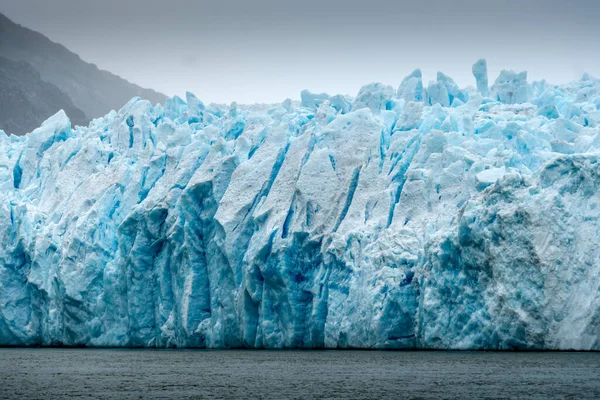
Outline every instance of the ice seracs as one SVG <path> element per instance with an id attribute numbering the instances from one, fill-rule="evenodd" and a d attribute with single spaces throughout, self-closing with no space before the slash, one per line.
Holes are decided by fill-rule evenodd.
<path id="1" fill-rule="evenodd" d="M 488 94 L 488 80 L 487 63 L 485 59 L 479 59 L 472 67 L 472 72 L 476 80 L 477 91 L 481 93 L 482 95 L 487 96 Z"/>
<path id="2" fill-rule="evenodd" d="M 410 74 L 402 80 L 397 92 L 397 97 L 406 101 L 414 101 L 421 102 L 424 98 L 423 92 L 422 73 L 420 69 L 416 69 Z"/>
<path id="3" fill-rule="evenodd" d="M 139 98 L 82 128 L 72 129 L 68 117 L 60 112 L 25 137 L 0 136 L 0 345 L 132 346 L 147 347 L 554 349 L 600 349 L 600 257 L 596 249 L 599 218 L 600 81 L 587 75 L 580 81 L 560 86 L 528 81 L 525 73 L 503 72 L 489 88 L 486 62 L 480 59 L 472 68 L 477 88 L 462 89 L 442 72 L 425 88 L 418 69 L 402 80 L 398 89 L 377 83 L 364 86 L 355 97 L 301 92 L 301 103 L 289 100 L 273 106 L 206 105 L 191 93 L 155 106 Z"/>

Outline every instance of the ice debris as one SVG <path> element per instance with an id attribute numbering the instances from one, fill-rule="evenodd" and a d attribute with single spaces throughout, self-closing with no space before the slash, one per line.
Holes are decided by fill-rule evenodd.
<path id="1" fill-rule="evenodd" d="M 560 87 L 543 82 L 527 83 L 526 74 L 503 71 L 490 89 L 484 60 L 472 66 L 478 89 L 461 89 L 444 73 L 424 89 L 419 69 L 403 80 L 398 90 L 378 83 L 364 86 L 355 98 L 302 92 L 300 104 L 289 100 L 267 107 L 205 105 L 193 95 L 169 99 L 164 106 L 137 99 L 82 128 L 73 129 L 62 111 L 25 137 L 0 136 L 0 345 L 132 346 L 151 347 L 554 349 L 600 349 L 600 252 L 596 251 L 600 222 L 600 81 L 590 77 Z"/>

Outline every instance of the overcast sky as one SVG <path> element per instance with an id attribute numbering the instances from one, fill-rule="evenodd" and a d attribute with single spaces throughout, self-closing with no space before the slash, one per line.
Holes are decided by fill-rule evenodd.
<path id="1" fill-rule="evenodd" d="M 397 87 L 402 78 L 415 68 L 422 68 L 425 82 L 435 78 L 436 71 L 441 70 L 451 76 L 462 86 L 475 84 L 470 70 L 472 63 L 482 57 L 487 59 L 492 83 L 501 69 L 529 70 L 530 79 L 546 79 L 554 84 L 578 79 L 584 71 L 600 77 L 600 0 L 360 0 L 329 1 L 325 0 L 214 0 L 0 0 L 0 11 L 18 23 L 38 31 L 76 52 L 84 59 L 140 85 L 153 88 L 169 95 L 182 95 L 189 89 L 206 102 L 277 102 L 289 97 L 297 99 L 302 89 L 355 95 L 362 84 L 378 81 Z"/>

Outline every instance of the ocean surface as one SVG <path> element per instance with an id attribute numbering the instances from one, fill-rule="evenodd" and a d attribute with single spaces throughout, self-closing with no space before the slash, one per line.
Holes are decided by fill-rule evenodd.
<path id="1" fill-rule="evenodd" d="M 250 399 L 254 398 L 285 399 L 338 398 L 350 399 L 381 398 L 447 399 L 484 398 L 546 399 L 551 398 L 600 398 L 600 353 L 553 353 L 435 352 L 331 351 L 237 351 L 64 349 L 0 349 L 0 399 L 20 398 L 37 399 L 60 398 L 183 398 Z"/>

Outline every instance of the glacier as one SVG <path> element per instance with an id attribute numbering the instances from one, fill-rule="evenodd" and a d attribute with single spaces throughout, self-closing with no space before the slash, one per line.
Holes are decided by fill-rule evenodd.
<path id="1" fill-rule="evenodd" d="M 526 72 L 503 71 L 490 87 L 484 59 L 472 65 L 476 86 L 461 88 L 443 72 L 425 86 L 421 70 L 415 70 L 395 88 L 379 83 L 364 85 L 355 97 L 302 91 L 300 102 L 288 100 L 276 105 L 206 105 L 191 93 L 154 106 L 139 97 L 86 127 L 74 127 L 62 111 L 24 137 L 0 135 L 0 345 L 183 348 L 219 348 L 542 349 L 600 350 L 600 253 L 597 249 L 600 225 L 600 81 L 588 75 L 567 85 L 528 81 Z"/>

